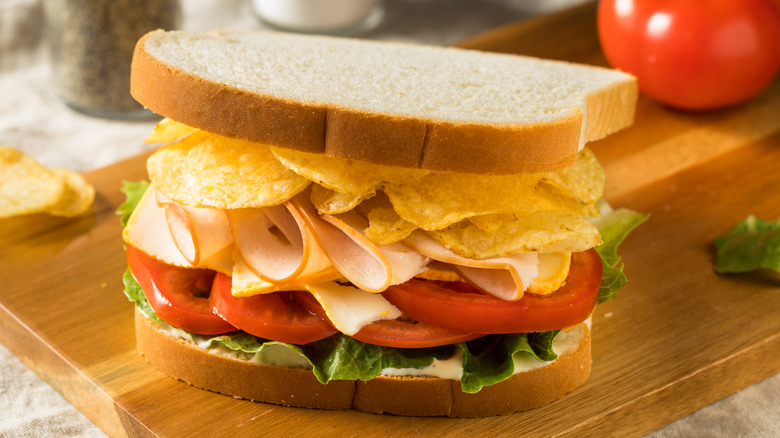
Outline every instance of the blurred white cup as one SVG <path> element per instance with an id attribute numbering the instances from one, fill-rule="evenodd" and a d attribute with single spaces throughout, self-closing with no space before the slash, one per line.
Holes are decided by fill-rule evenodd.
<path id="1" fill-rule="evenodd" d="M 317 33 L 341 35 L 352 34 L 368 30 L 379 24 L 383 15 L 383 8 L 381 0 L 253 0 L 254 11 L 263 22 L 271 27 L 284 30 L 308 33 Z"/>

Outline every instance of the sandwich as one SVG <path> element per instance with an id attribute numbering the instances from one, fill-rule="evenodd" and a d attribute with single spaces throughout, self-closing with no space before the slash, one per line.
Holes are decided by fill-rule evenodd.
<path id="1" fill-rule="evenodd" d="M 614 222 L 603 216 L 604 171 L 586 144 L 632 124 L 637 91 L 634 77 L 611 69 L 462 49 L 263 32 L 154 32 L 138 40 L 132 64 L 131 93 L 141 104 L 164 117 L 146 140 L 160 147 L 147 159 L 148 182 L 126 183 L 127 202 L 120 207 L 128 266 L 124 291 L 136 305 L 136 344 L 148 362 L 166 374 L 192 385 L 236 397 L 289 406 L 415 416 L 473 417 L 513 413 L 549 403 L 580 386 L 590 374 L 590 317 L 597 303 L 610 298 L 624 281 L 618 256 L 600 254 L 593 248 L 613 248 L 637 222 L 631 213 Z M 614 227 L 603 239 L 597 223 Z"/>

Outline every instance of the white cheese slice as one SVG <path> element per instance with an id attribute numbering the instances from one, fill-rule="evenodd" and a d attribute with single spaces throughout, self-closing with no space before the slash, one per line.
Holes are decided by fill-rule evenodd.
<path id="1" fill-rule="evenodd" d="M 336 268 L 331 265 L 314 269 L 310 271 L 308 265 L 304 272 L 292 279 L 281 282 L 269 282 L 264 280 L 254 273 L 247 265 L 247 264 L 237 251 L 234 255 L 234 263 L 232 273 L 232 282 L 231 293 L 237 297 L 246 297 L 254 295 L 286 290 L 306 290 L 306 284 L 318 283 L 335 280 L 343 277 Z"/>
<path id="2" fill-rule="evenodd" d="M 307 289 L 311 292 L 323 308 L 331 322 L 339 331 L 347 335 L 354 335 L 364 326 L 378 320 L 391 320 L 400 317 L 402 312 L 390 303 L 380 294 L 368 293 L 352 286 L 344 286 L 334 282 L 327 282 L 307 285 Z"/>
<path id="3" fill-rule="evenodd" d="M 530 284 L 527 292 L 540 295 L 549 294 L 560 288 L 568 276 L 571 264 L 571 254 L 566 252 L 559 252 L 557 253 L 547 253 L 539 254 L 539 274 Z"/>

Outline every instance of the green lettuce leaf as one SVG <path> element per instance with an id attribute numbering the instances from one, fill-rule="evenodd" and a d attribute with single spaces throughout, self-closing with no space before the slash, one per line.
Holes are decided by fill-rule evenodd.
<path id="1" fill-rule="evenodd" d="M 432 364 L 434 359 L 445 359 L 452 356 L 455 351 L 455 347 L 449 346 L 419 349 L 403 349 L 379 346 L 362 342 L 338 333 L 325 339 L 299 347 L 313 366 L 314 373 L 320 382 L 325 383 L 331 380 L 369 380 L 377 377 L 384 368 L 423 368 Z"/>
<path id="2" fill-rule="evenodd" d="M 546 332 L 499 335 L 491 335 L 468 342 L 458 344 L 463 353 L 463 374 L 461 378 L 461 389 L 467 393 L 475 393 L 480 391 L 482 387 L 492 385 L 505 380 L 512 376 L 514 372 L 514 355 L 526 354 L 543 361 L 551 361 L 558 357 L 552 350 L 552 343 L 559 330 Z"/>
<path id="3" fill-rule="evenodd" d="M 123 275 L 124 291 L 125 294 L 130 301 L 135 303 L 140 312 L 147 317 L 158 322 L 164 322 L 154 312 L 144 294 L 142 289 L 133 276 L 129 268 L 128 267 Z"/>
<path id="4" fill-rule="evenodd" d="M 767 268 L 780 272 L 780 220 L 774 221 L 765 221 L 752 215 L 739 223 L 727 233 L 716 238 L 714 242 L 717 250 L 714 270 L 719 273 L 741 273 L 763 268 Z"/>
<path id="5" fill-rule="evenodd" d="M 273 363 L 280 360 L 280 356 L 286 357 L 288 361 L 294 359 L 302 364 L 306 362 L 310 363 L 299 346 L 282 342 L 265 340 L 242 331 L 239 331 L 231 333 L 212 337 L 205 335 L 191 335 L 196 342 L 201 345 L 204 341 L 209 347 L 217 347 L 220 345 L 234 351 L 242 352 L 248 354 L 256 354 L 260 356 L 259 361 L 266 363 Z"/>
<path id="6" fill-rule="evenodd" d="M 553 341 L 560 331 L 561 330 L 552 330 L 552 331 L 529 333 L 527 334 L 529 347 L 533 350 L 530 353 L 539 360 L 547 361 L 551 361 L 557 358 L 557 354 L 552 350 Z"/>
<path id="7" fill-rule="evenodd" d="M 126 199 L 117 209 L 116 214 L 120 215 L 120 219 L 122 226 L 126 226 L 130 216 L 136 207 L 142 196 L 148 187 L 150 183 L 142 180 L 137 182 L 123 181 L 123 185 L 120 190 L 126 195 Z"/>
<path id="8" fill-rule="evenodd" d="M 339 333 L 316 342 L 301 346 L 275 341 L 264 340 L 243 332 L 233 334 L 224 335 L 207 339 L 210 346 L 220 344 L 230 349 L 250 354 L 261 353 L 269 346 L 285 347 L 306 359 L 313 369 L 313 373 L 321 383 L 325 384 L 332 380 L 369 380 L 377 377 L 384 368 L 423 368 L 432 364 L 434 359 L 447 359 L 455 353 L 455 346 L 420 349 L 401 349 L 367 344 Z"/>
<path id="9" fill-rule="evenodd" d="M 259 353 L 271 345 L 284 347 L 301 355 L 311 365 L 313 373 L 321 383 L 326 384 L 333 380 L 369 380 L 375 378 L 386 368 L 412 368 L 421 369 L 431 365 L 434 359 L 444 360 L 453 356 L 459 346 L 464 356 L 464 371 L 461 381 L 463 391 L 473 393 L 480 391 L 482 387 L 498 383 L 512 376 L 514 369 L 513 355 L 526 354 L 540 360 L 554 360 L 557 356 L 552 350 L 552 343 L 557 331 L 527 334 L 489 335 L 470 342 L 433 348 L 413 349 L 403 349 L 379 346 L 365 343 L 339 333 L 319 341 L 301 346 L 260 339 L 242 332 L 208 339 L 209 346 L 220 344 L 228 348 L 250 354 Z"/>
<path id="10" fill-rule="evenodd" d="M 623 270 L 623 265 L 616 249 L 629 233 L 648 218 L 650 214 L 642 214 L 623 208 L 616 210 L 611 210 L 607 204 L 603 203 L 600 207 L 602 211 L 602 216 L 598 218 L 593 218 L 592 221 L 600 231 L 603 242 L 600 246 L 595 247 L 601 258 L 603 267 L 602 280 L 597 301 L 599 304 L 617 297 L 617 292 L 628 282 Z"/>
<path id="11" fill-rule="evenodd" d="M 252 354 L 262 352 L 264 348 L 274 343 L 263 340 L 244 332 L 237 332 L 226 335 L 221 335 L 213 337 L 209 337 L 201 335 L 193 335 L 196 336 L 200 336 L 205 339 L 210 347 L 214 347 L 220 344 L 234 351 L 240 351 L 248 354 Z M 290 345 L 291 344 L 277 343 L 278 344 Z"/>

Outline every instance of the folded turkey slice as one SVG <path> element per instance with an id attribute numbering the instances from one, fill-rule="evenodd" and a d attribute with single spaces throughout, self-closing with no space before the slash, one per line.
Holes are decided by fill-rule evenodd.
<path id="1" fill-rule="evenodd" d="M 208 207 L 198 207 L 184 206 L 174 202 L 168 198 L 158 190 L 155 190 L 155 198 L 158 206 L 164 209 L 166 222 L 173 240 L 181 255 L 194 266 L 198 266 L 202 260 L 207 260 L 233 243 L 233 236 L 230 230 L 227 214 L 224 210 Z"/>
<path id="2" fill-rule="evenodd" d="M 479 260 L 468 259 L 458 255 L 437 242 L 422 231 L 416 230 L 402 242 L 421 254 L 435 260 L 454 265 L 465 280 L 483 292 L 504 300 L 511 301 L 520 300 L 528 286 L 538 275 L 538 268 L 539 260 L 536 253 L 518 253 L 502 257 Z"/>
<path id="3" fill-rule="evenodd" d="M 390 285 L 402 284 L 427 269 L 426 266 L 431 259 L 405 245 L 398 243 L 384 245 L 377 245 L 376 248 L 385 256 L 392 268 Z M 367 218 L 361 214 L 353 210 L 336 216 L 324 215 L 322 218 L 342 230 L 353 230 L 364 236 L 365 231 L 369 225 Z"/>
<path id="4" fill-rule="evenodd" d="M 234 296 L 241 297 L 263 294 L 286 290 L 304 290 L 308 284 L 318 283 L 336 280 L 342 278 L 341 274 L 334 266 L 330 265 L 322 269 L 318 269 L 312 265 L 308 265 L 298 276 L 281 282 L 268 282 L 259 277 L 248 267 L 246 262 L 237 250 L 234 256 L 234 262 L 232 274 L 232 281 L 231 292 Z"/>
<path id="5" fill-rule="evenodd" d="M 381 292 L 391 285 L 405 282 L 421 271 L 428 261 L 427 257 L 417 254 L 402 245 L 375 245 L 362 234 L 362 228 L 351 226 L 340 219 L 330 215 L 318 215 L 308 196 L 297 196 L 290 201 L 301 215 L 334 266 L 356 287 L 369 292 Z"/>
<path id="6" fill-rule="evenodd" d="M 152 184 L 140 199 L 123 232 L 123 238 L 125 242 L 143 251 L 154 258 L 175 266 L 206 268 L 229 274 L 233 268 L 232 255 L 233 251 L 232 238 L 228 229 L 203 231 L 201 229 L 208 218 L 214 219 L 217 224 L 227 225 L 221 221 L 218 213 L 209 209 L 180 210 L 175 207 L 167 208 L 171 205 L 177 205 L 161 195 Z M 213 239 L 220 243 L 208 243 L 205 251 L 199 248 L 198 242 Z"/>
<path id="7" fill-rule="evenodd" d="M 289 202 L 282 205 L 270 207 L 230 210 L 228 214 L 236 243 L 237 254 L 251 271 L 261 279 L 270 283 L 290 282 L 305 271 L 309 273 L 320 271 L 331 265 L 330 261 L 317 243 L 298 211 Z"/>
<path id="8" fill-rule="evenodd" d="M 505 300 L 518 300 L 538 274 L 538 258 L 536 254 L 524 253 L 483 260 L 473 260 L 458 256 L 419 230 L 400 243 L 388 245 L 375 245 L 362 234 L 368 224 L 366 218 L 354 211 L 335 216 L 318 214 L 306 195 L 298 196 L 284 205 L 226 212 L 219 209 L 182 206 L 170 200 L 152 186 L 142 199 L 125 232 L 126 241 L 171 264 L 190 267 L 206 267 L 233 274 L 234 295 L 244 296 L 290 289 L 299 289 L 308 284 L 325 282 L 343 277 L 365 292 L 381 292 L 391 285 L 403 283 L 423 271 L 430 259 L 453 265 L 464 279 L 484 292 Z"/>

